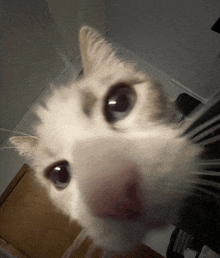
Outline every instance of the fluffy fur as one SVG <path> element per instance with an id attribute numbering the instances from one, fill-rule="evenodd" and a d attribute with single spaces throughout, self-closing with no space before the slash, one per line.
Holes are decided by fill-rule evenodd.
<path id="1" fill-rule="evenodd" d="M 36 112 L 41 121 L 36 128 L 36 137 L 12 137 L 11 142 L 17 147 L 21 154 L 30 157 L 38 179 L 45 186 L 51 199 L 58 208 L 72 219 L 78 221 L 87 231 L 96 244 L 106 249 L 122 252 L 128 251 L 141 241 L 148 231 L 154 228 L 162 227 L 173 221 L 178 212 L 182 199 L 190 193 L 191 186 L 189 182 L 196 165 L 197 157 L 200 150 L 197 146 L 193 145 L 184 137 L 179 137 L 179 132 L 174 119 L 174 111 L 161 85 L 152 83 L 145 74 L 136 70 L 133 64 L 124 62 L 117 57 L 111 46 L 94 30 L 88 27 L 82 27 L 79 36 L 84 77 L 67 87 L 62 87 L 52 92 L 50 97 L 46 100 L 45 107 L 39 106 Z M 117 164 L 121 159 L 137 165 L 141 179 L 138 186 L 141 193 L 145 211 L 143 216 L 134 220 L 121 220 L 109 218 L 101 218 L 93 214 L 90 209 L 81 186 L 85 182 L 92 183 L 91 175 L 96 177 L 98 173 L 102 173 L 103 168 L 113 174 L 117 171 Z M 104 101 L 110 88 L 120 83 L 131 85 L 137 96 L 137 100 L 129 115 L 115 123 L 109 123 L 105 118 L 103 113 Z M 72 177 L 68 186 L 64 189 L 58 189 L 45 175 L 46 169 L 59 160 L 65 160 L 69 162 Z"/>

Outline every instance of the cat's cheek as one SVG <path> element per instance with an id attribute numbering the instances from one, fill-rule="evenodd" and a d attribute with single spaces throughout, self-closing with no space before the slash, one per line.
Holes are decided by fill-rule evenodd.
<path id="1" fill-rule="evenodd" d="M 49 196 L 52 202 L 59 210 L 61 212 L 65 215 L 67 215 L 72 220 L 77 220 L 79 216 L 78 211 L 79 207 L 78 206 L 78 195 L 77 190 L 75 184 L 75 182 L 73 182 L 65 189 L 59 189 L 51 183 L 50 184 L 49 188 L 47 190 Z"/>
<path id="2" fill-rule="evenodd" d="M 71 193 L 71 195 L 68 201 L 68 211 L 67 215 L 69 216 L 71 220 L 77 220 L 83 226 L 82 221 L 84 221 L 84 214 L 89 212 L 83 202 L 82 198 L 79 191 L 77 181 L 74 180 L 74 181 L 69 188 L 69 190 Z"/>

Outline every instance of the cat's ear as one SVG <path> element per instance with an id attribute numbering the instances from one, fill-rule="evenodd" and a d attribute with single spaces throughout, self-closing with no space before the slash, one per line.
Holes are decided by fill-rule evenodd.
<path id="1" fill-rule="evenodd" d="M 111 59 L 111 61 L 116 61 L 117 59 L 115 56 L 114 51 L 111 46 L 111 45 L 107 43 L 105 39 L 95 30 L 87 26 L 85 26 L 81 28 L 79 35 L 79 39 L 81 55 L 82 63 L 84 70 L 84 74 L 86 75 L 91 72 L 92 72 L 92 70 L 100 68 L 106 61 L 107 60 Z"/>
<path id="2" fill-rule="evenodd" d="M 37 148 L 38 142 L 38 138 L 33 136 L 14 136 L 9 139 L 10 141 L 16 148 L 20 154 L 21 155 L 26 155 L 30 157 L 33 156 L 33 155 Z"/>

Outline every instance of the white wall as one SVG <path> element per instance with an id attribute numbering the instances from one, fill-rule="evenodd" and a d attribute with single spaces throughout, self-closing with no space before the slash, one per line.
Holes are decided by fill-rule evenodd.
<path id="1" fill-rule="evenodd" d="M 208 1 L 204 0 L 153 0 L 138 0 L 134 1 L 132 0 L 122 1 L 124 0 L 110 1 L 106 0 L 107 24 L 108 36 L 126 48 L 130 49 L 152 65 L 161 70 L 174 79 L 181 86 L 185 87 L 201 99 L 208 100 L 220 90 L 220 59 L 218 56 L 220 52 L 220 35 L 210 30 L 212 26 L 220 16 L 220 0 L 212 0 Z"/>
<path id="2" fill-rule="evenodd" d="M 86 24 L 94 27 L 98 30 L 105 35 L 106 31 L 106 20 L 105 5 L 103 0 L 61 0 L 63 1 L 57 0 L 46 0 L 51 14 L 53 18 L 62 37 L 62 41 L 66 51 L 67 56 L 74 60 L 78 57 L 79 61 L 78 35 L 79 29 L 83 24 Z"/>
<path id="3" fill-rule="evenodd" d="M 68 79 L 74 79 L 81 69 L 80 58 L 78 44 L 78 29 L 84 22 L 93 25 L 105 34 L 105 10 L 103 0 L 65 0 L 61 1 L 57 0 L 19 1 L 13 0 L 11 1 L 3 0 L 2 11 L 3 23 L 2 21 L 3 35 L 3 57 L 2 82 L 0 94 L 0 127 L 10 130 L 14 130 L 30 134 L 32 130 L 30 126 L 34 120 L 32 113 L 33 104 L 45 96 L 47 89 L 54 80 L 58 84 Z M 17 152 L 10 149 L 0 150 L 0 195 L 19 170 L 25 161 L 24 159 L 18 156 Z M 7 140 L 11 133 L 0 130 L 0 148 L 9 147 Z M 68 60 L 72 60 L 73 67 L 71 71 L 65 68 L 65 61 L 62 60 L 60 53 L 66 55 Z"/>

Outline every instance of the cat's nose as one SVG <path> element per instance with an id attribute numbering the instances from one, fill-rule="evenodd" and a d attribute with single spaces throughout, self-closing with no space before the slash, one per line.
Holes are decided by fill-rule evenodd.
<path id="1" fill-rule="evenodd" d="M 91 212 L 96 216 L 102 218 L 110 218 L 124 220 L 132 219 L 136 219 L 142 215 L 143 215 L 143 208 L 141 195 L 140 188 L 140 180 L 141 180 L 137 165 L 133 162 L 116 156 L 112 156 L 108 161 L 102 160 L 96 163 L 95 170 L 95 174 L 92 167 L 89 176 L 88 174 L 86 180 L 80 181 L 80 184 L 83 196 Z"/>

